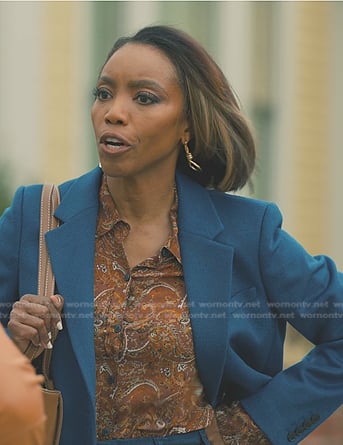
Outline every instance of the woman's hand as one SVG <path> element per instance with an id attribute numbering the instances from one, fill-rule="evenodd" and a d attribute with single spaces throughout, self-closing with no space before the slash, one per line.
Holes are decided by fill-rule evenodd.
<path id="1" fill-rule="evenodd" d="M 52 341 L 56 336 L 58 331 L 62 329 L 61 313 L 64 302 L 63 298 L 59 295 L 54 295 L 50 297 L 40 297 L 36 295 L 26 294 L 18 301 L 13 305 L 8 326 L 9 331 L 13 340 L 20 350 L 24 353 L 28 350 L 31 344 L 35 347 L 33 356 L 29 358 L 35 358 L 42 353 L 43 349 L 52 349 Z"/>

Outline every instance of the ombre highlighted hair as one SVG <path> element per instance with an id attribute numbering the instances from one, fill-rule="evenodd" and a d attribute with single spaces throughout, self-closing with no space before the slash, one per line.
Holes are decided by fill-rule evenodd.
<path id="1" fill-rule="evenodd" d="M 145 44 L 156 48 L 163 52 L 175 67 L 184 97 L 184 111 L 189 123 L 191 138 L 188 144 L 194 159 L 202 168 L 201 172 L 196 172 L 189 168 L 181 143 L 178 161 L 178 168 L 203 186 L 223 191 L 234 191 L 243 187 L 248 181 L 254 169 L 256 155 L 254 138 L 247 119 L 243 114 L 233 91 L 220 68 L 200 43 L 184 32 L 169 26 L 150 26 L 142 29 L 132 36 L 119 38 L 112 48 L 105 63 L 109 60 L 112 55 L 125 44 L 132 43 Z"/>

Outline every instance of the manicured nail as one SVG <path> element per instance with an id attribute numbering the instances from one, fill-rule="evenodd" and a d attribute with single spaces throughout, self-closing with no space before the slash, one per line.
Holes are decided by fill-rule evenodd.
<path id="1" fill-rule="evenodd" d="M 48 337 L 50 341 L 52 339 L 52 335 L 51 332 L 48 332 Z"/>
<path id="2" fill-rule="evenodd" d="M 59 331 L 63 330 L 63 326 L 61 321 L 58 321 L 57 325 L 56 326 Z"/>
<path id="3" fill-rule="evenodd" d="M 52 349 L 53 347 L 53 346 L 50 340 L 47 344 L 47 349 Z"/>

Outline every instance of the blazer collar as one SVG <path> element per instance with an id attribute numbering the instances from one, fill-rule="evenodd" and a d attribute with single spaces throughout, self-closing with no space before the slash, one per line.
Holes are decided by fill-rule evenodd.
<path id="1" fill-rule="evenodd" d="M 55 212 L 55 216 L 63 222 L 65 222 L 69 220 L 90 208 L 98 208 L 98 196 L 100 184 L 102 176 L 102 170 L 98 167 L 88 173 L 75 180 L 70 181 L 63 184 L 59 187 L 61 195 L 61 202 Z"/>
<path id="2" fill-rule="evenodd" d="M 219 233 L 223 231 L 223 225 L 217 213 L 217 211 L 210 197 L 208 190 L 193 181 L 185 175 L 180 172 L 177 172 L 176 177 L 176 181 L 178 193 L 179 206 L 178 211 L 178 219 L 181 226 L 181 230 L 195 234 L 208 239 L 214 239 Z"/>

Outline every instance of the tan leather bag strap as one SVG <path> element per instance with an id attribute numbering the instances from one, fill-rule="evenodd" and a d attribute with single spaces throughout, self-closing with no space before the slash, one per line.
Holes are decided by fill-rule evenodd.
<path id="1" fill-rule="evenodd" d="M 59 189 L 53 184 L 44 184 L 42 190 L 41 198 L 40 217 L 39 253 L 38 276 L 38 296 L 52 296 L 55 292 L 55 281 L 45 241 L 45 234 L 50 230 L 58 227 L 58 221 L 54 216 L 54 212 L 60 202 Z M 42 371 L 45 379 L 44 386 L 49 389 L 54 389 L 53 381 L 49 378 L 50 363 L 52 354 L 52 350 L 46 349 L 43 354 Z M 56 338 L 52 338 L 52 343 Z"/>
<path id="2" fill-rule="evenodd" d="M 42 189 L 40 213 L 40 225 L 39 248 L 38 284 L 38 296 L 54 295 L 55 281 L 50 262 L 45 241 L 45 234 L 52 229 L 58 227 L 58 221 L 54 216 L 54 212 L 60 201 L 58 188 L 53 184 L 44 184 Z"/>

